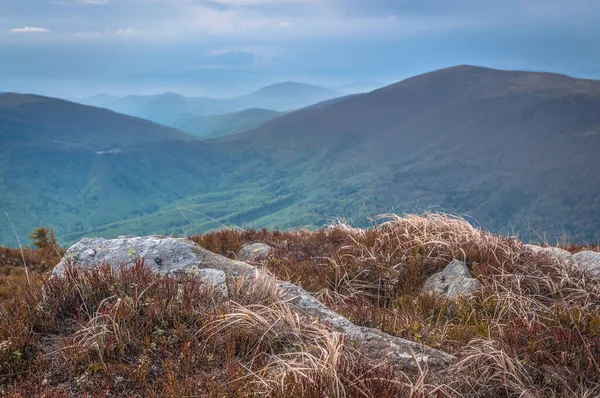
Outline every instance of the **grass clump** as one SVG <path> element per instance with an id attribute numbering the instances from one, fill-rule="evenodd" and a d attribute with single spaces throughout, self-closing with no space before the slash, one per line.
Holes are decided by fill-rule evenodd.
<path id="1" fill-rule="evenodd" d="M 399 371 L 392 368 L 370 369 L 345 342 L 344 338 L 312 320 L 291 312 L 279 296 L 272 283 L 238 281 L 231 288 L 229 301 L 218 301 L 193 278 L 177 279 L 156 274 L 141 263 L 115 270 L 108 266 L 90 271 L 68 269 L 64 278 L 51 278 L 44 283 L 43 288 L 29 289 L 25 286 L 25 292 L 2 303 L 0 377 L 2 394 L 9 396 L 33 396 L 46 394 L 77 396 L 147 396 L 283 397 L 288 396 L 365 396 L 361 391 L 379 390 L 383 397 L 397 396 L 412 388 L 409 384 L 395 380 Z"/>
<path id="2" fill-rule="evenodd" d="M 201 245 L 231 257 L 243 243 L 260 241 L 273 245 L 274 253 L 261 265 L 280 278 L 298 283 L 357 324 L 378 328 L 390 334 L 421 342 L 457 355 L 461 361 L 438 384 L 447 396 L 507 397 L 525 395 L 556 397 L 594 396 L 600 394 L 600 370 L 598 366 L 600 303 L 600 283 L 586 275 L 575 265 L 530 251 L 523 242 L 515 238 L 498 236 L 474 227 L 464 219 L 443 214 L 401 216 L 387 215 L 377 227 L 366 230 L 354 228 L 340 223 L 316 232 L 223 231 L 194 238 Z M 422 287 L 426 278 L 447 265 L 453 259 L 464 260 L 483 285 L 482 290 L 472 298 L 453 301 L 424 293 Z M 597 247 L 571 246 L 566 249 L 574 252 Z M 504 372 L 513 373 L 512 387 L 506 388 L 510 378 Z M 479 369 L 482 363 L 490 364 Z"/>

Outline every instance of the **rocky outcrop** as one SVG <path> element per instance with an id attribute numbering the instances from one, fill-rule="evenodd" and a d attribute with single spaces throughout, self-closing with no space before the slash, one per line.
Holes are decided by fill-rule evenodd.
<path id="1" fill-rule="evenodd" d="M 273 250 L 270 246 L 263 243 L 256 243 L 243 246 L 237 254 L 236 258 L 240 261 L 247 262 L 259 262 L 264 260 L 271 254 Z"/>
<path id="2" fill-rule="evenodd" d="M 572 254 L 566 250 L 555 247 L 542 247 L 540 246 L 527 244 L 525 247 L 535 254 L 544 254 L 548 256 L 548 258 L 553 259 L 556 261 L 562 261 L 576 266 L 585 272 L 590 276 L 594 278 L 600 279 L 600 252 L 590 251 L 588 250 L 579 252 Z"/>
<path id="3" fill-rule="evenodd" d="M 572 255 L 572 261 L 576 264 L 583 268 L 591 276 L 600 279 L 600 252 L 588 251 L 582 251 Z"/>
<path id="4" fill-rule="evenodd" d="M 564 260 L 567 261 L 571 260 L 571 253 L 563 249 L 556 247 L 548 246 L 550 247 L 545 247 L 529 244 L 525 244 L 525 248 L 535 254 L 544 254 L 552 258 L 556 258 L 560 260 Z"/>
<path id="5" fill-rule="evenodd" d="M 334 330 L 344 333 L 350 341 L 354 342 L 361 353 L 372 360 L 382 361 L 410 369 L 426 366 L 432 369 L 444 369 L 456 360 L 454 356 L 418 343 L 386 334 L 376 329 L 360 327 L 327 307 L 302 288 L 291 283 L 277 280 L 247 263 L 228 259 L 208 251 L 186 239 L 153 236 L 147 237 L 133 237 L 129 236 L 111 240 L 101 239 L 83 239 L 69 249 L 60 264 L 55 268 L 53 275 L 58 276 L 63 274 L 67 266 L 91 268 L 107 263 L 114 267 L 124 264 L 133 264 L 137 260 L 142 259 L 153 269 L 164 274 L 190 273 L 200 277 L 211 278 L 215 287 L 222 286 L 223 276 L 234 279 L 241 277 L 258 280 L 259 276 L 276 283 L 283 298 L 291 310 L 316 318 Z"/>
<path id="6" fill-rule="evenodd" d="M 467 266 L 464 262 L 455 259 L 450 263 L 441 271 L 428 278 L 425 284 L 424 289 L 429 292 L 436 293 L 452 299 L 457 299 L 460 295 L 469 296 L 481 288 L 481 284 L 477 279 L 473 278 Z"/>

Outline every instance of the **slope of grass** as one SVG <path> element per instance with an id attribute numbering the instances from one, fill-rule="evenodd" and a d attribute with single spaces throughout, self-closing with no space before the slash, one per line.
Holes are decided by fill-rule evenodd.
<path id="1" fill-rule="evenodd" d="M 231 301 L 219 301 L 191 279 L 177 280 L 152 274 L 142 263 L 115 272 L 107 268 L 85 273 L 72 270 L 66 278 L 45 281 L 42 295 L 40 272 L 31 271 L 29 286 L 20 267 L 8 267 L 12 285 L 20 278 L 20 289 L 13 295 L 0 297 L 0 391 L 6 396 L 96 396 L 100 390 L 108 396 L 357 397 L 592 397 L 600 394 L 600 284 L 569 265 L 527 250 L 521 241 L 478 230 L 463 220 L 438 214 L 389 218 L 377 228 L 359 229 L 340 223 L 318 231 L 224 230 L 190 238 L 207 249 L 232 258 L 245 242 L 264 242 L 274 247 L 274 253 L 260 265 L 277 277 L 297 283 L 355 322 L 457 354 L 459 362 L 439 375 L 424 369 L 413 374 L 385 365 L 364 362 L 343 337 L 289 311 L 270 283 L 230 283 Z M 453 257 L 465 260 L 484 288 L 473 298 L 450 301 L 421 291 L 425 278 L 445 266 Z M 0 261 L 21 256 L 19 251 L 5 250 Z M 39 254 L 30 251 L 28 262 Z M 567 249 L 582 250 L 579 245 Z"/>

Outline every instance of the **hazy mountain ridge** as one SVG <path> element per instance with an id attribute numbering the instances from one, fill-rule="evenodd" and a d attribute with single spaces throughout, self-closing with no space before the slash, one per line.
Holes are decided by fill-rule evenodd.
<path id="1" fill-rule="evenodd" d="M 16 184 L 10 177 L 25 173 L 34 181 L 40 168 L 51 174 L 46 185 L 26 184 L 27 178 L 17 178 L 19 185 L 1 204 L 15 218 L 23 217 L 18 226 L 22 235 L 40 223 L 58 229 L 63 238 L 74 239 L 85 233 L 107 236 L 135 233 L 197 232 L 226 225 L 275 227 L 279 228 L 323 226 L 331 217 L 341 216 L 361 226 L 368 223 L 367 216 L 394 210 L 398 212 L 437 208 L 456 211 L 473 217 L 485 227 L 501 233 L 517 232 L 527 239 L 529 225 L 550 239 L 562 236 L 562 228 L 574 239 L 593 241 L 600 239 L 600 160 L 596 154 L 600 144 L 600 82 L 544 73 L 503 71 L 467 66 L 461 66 L 428 73 L 370 93 L 335 100 L 282 115 L 246 132 L 212 141 L 146 143 L 121 153 L 79 158 L 66 151 L 58 154 L 56 163 L 20 162 L 17 153 L 29 153 L 25 146 L 15 144 L 3 169 L 5 182 Z M 11 241 L 8 227 L 1 242 Z M 77 185 L 69 174 L 77 169 Z M 61 156 L 69 157 L 69 162 L 60 163 Z"/>
<path id="2" fill-rule="evenodd" d="M 183 120 L 215 115 L 220 115 L 255 108 L 259 108 L 282 112 L 300 108 L 320 102 L 342 96 L 339 92 L 321 87 L 306 84 L 291 82 L 285 82 L 264 87 L 250 94 L 228 99 L 216 99 L 204 97 L 187 97 L 179 94 L 169 93 L 142 96 L 134 95 L 122 97 L 117 97 L 106 95 L 100 95 L 81 100 L 84 104 L 103 107 L 122 113 L 140 117 L 159 123 L 174 127 Z"/>

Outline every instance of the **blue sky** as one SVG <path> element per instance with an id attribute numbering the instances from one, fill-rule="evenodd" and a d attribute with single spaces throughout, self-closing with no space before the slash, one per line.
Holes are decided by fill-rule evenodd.
<path id="1" fill-rule="evenodd" d="M 0 91 L 33 92 L 64 97 L 86 96 L 104 92 L 116 94 L 174 91 L 190 95 L 228 96 L 244 93 L 263 85 L 286 80 L 300 81 L 333 87 L 356 82 L 374 82 L 391 83 L 416 74 L 447 66 L 466 63 L 501 68 L 553 71 L 584 77 L 600 78 L 600 2 L 595 0 L 244 0 L 0 0 Z"/>

